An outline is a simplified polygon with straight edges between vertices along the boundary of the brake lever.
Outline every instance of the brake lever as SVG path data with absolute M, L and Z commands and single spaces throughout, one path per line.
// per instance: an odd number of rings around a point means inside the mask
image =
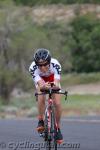
M 36 101 L 38 101 L 38 94 L 36 92 L 35 95 Z
M 68 91 L 65 91 L 65 102 L 67 99 Z

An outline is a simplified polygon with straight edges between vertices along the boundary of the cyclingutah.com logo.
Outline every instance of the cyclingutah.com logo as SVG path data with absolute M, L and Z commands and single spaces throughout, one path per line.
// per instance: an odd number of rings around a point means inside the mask
M 7 150 L 23 150 L 21 149 L 26 150 L 24 149 L 28 150 L 26 149 L 30 150 L 32 149 L 33 150 L 40 150 L 45 148 L 49 146 L 49 144 L 48 146 L 45 142 L 41 143 L 35 143 L 28 141 L 23 141 L 25 142 L 21 141 L 23 142 L 10 142 L 7 144 L 4 142 L 0 142 L 0 150 L 2 149 L 6 149 L 7 147 Z M 67 142 L 57 145 L 57 148 L 61 149 L 59 148 L 68 149 L 66 148 L 75 149 L 79 149 L 80 147 L 80 143 L 70 143 Z M 51 148 L 54 148 L 54 143 L 51 143 Z

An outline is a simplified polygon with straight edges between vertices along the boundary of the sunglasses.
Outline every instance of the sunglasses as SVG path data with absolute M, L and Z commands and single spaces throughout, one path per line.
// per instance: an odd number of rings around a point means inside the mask
M 42 64 L 37 64 L 38 67 L 40 67 L 49 65 L 49 63 L 46 63 Z

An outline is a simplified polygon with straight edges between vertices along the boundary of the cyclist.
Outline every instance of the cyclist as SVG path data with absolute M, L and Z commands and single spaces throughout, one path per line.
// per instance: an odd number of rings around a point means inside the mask
M 29 68 L 29 72 L 31 73 L 33 81 L 34 81 L 37 92 L 40 92 L 40 89 L 43 88 L 49 89 L 51 86 L 50 82 L 51 83 L 53 82 L 55 86 L 62 88 L 60 86 L 61 67 L 61 66 L 57 59 L 51 58 L 51 56 L 49 50 L 42 48 L 38 48 L 40 49 L 37 49 L 34 55 L 34 60 L 31 64 Z M 63 141 L 63 137 L 60 128 L 60 121 L 62 109 L 61 106 L 61 95 L 59 94 L 54 94 L 54 100 L 55 110 L 57 126 L 56 139 L 58 143 L 62 143 Z M 38 98 L 38 110 L 39 114 L 38 119 L 39 119 L 37 129 L 38 132 L 40 132 L 44 130 L 44 119 L 45 101 L 45 96 L 41 95 L 39 95 Z

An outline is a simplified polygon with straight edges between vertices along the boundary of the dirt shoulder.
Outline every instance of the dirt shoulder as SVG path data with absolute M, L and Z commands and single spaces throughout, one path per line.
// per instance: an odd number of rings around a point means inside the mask
M 100 94 L 100 83 L 94 83 L 96 84 L 92 83 L 94 84 L 90 83 L 92 84 L 83 84 L 77 85 L 67 86 L 66 88 L 69 92 L 69 94 Z

